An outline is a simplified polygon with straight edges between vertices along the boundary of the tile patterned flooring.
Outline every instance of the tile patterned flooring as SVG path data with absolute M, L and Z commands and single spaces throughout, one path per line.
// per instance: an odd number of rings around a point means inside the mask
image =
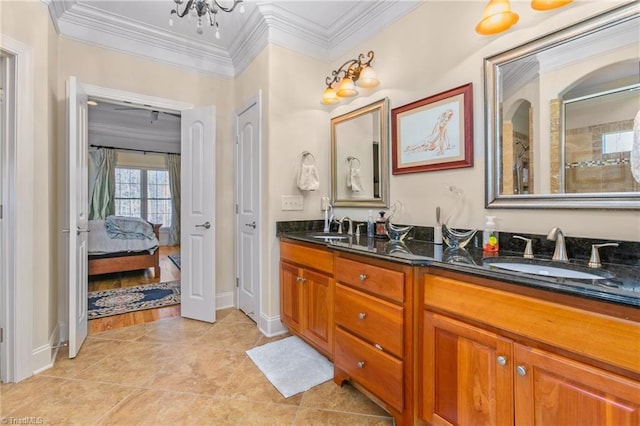
M 237 310 L 232 308 L 218 311 L 216 324 L 209 324 L 178 317 L 106 331 L 89 336 L 75 360 L 69 360 L 67 351 L 61 348 L 54 367 L 16 384 L 0 384 L 0 420 L 4 424 L 16 424 L 26 418 L 46 424 L 109 425 L 155 425 L 178 424 L 251 425 L 393 425 L 393 419 L 383 410 L 350 385 L 338 386 L 330 381 L 305 392 L 286 399 L 275 389 L 243 351 L 283 337 L 267 338 L 260 333 L 253 322 Z

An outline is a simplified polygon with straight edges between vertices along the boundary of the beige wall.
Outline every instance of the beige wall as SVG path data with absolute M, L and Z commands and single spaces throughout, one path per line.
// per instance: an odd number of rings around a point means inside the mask
M 233 189 L 233 141 L 232 130 L 234 86 L 234 80 L 187 70 L 154 61 L 136 57 L 74 41 L 60 36 L 59 43 L 59 93 L 59 104 L 61 109 L 65 103 L 64 90 L 66 82 L 70 76 L 76 76 L 79 82 L 112 89 L 188 103 L 198 106 L 216 105 L 216 111 L 216 214 L 216 282 L 218 295 L 235 291 L 234 253 L 226 248 L 233 239 L 234 212 L 232 207 L 234 198 Z M 60 115 L 60 125 L 64 125 L 65 115 Z
M 586 2 L 572 4 L 570 8 L 553 13 L 535 12 L 545 14 L 538 25 L 526 25 L 525 17 L 521 15 L 521 23 L 503 34 L 489 37 L 476 35 L 474 28 L 482 12 L 483 2 L 425 2 L 408 15 L 366 42 L 352 50 L 351 57 L 371 49 L 376 52 L 375 67 L 381 81 L 379 89 L 369 97 L 360 96 L 349 103 L 337 107 L 330 113 L 333 117 L 385 96 L 390 98 L 392 108 L 471 82 L 474 87 L 474 164 L 472 168 L 391 176 L 390 200 L 401 200 L 405 207 L 403 214 L 398 217 L 400 222 L 429 226 L 435 224 L 435 206 L 441 206 L 445 216 L 453 207 L 453 200 L 444 189 L 444 185 L 454 185 L 464 190 L 468 205 L 454 221 L 455 226 L 482 228 L 485 215 L 496 215 L 499 228 L 511 232 L 546 234 L 554 225 L 562 228 L 566 235 L 630 241 L 640 241 L 640 222 L 637 211 L 593 210 L 536 210 L 484 209 L 484 124 L 482 63 L 483 59 L 570 24 L 625 2 Z M 352 218 L 365 219 L 367 210 L 363 209 L 344 209 Z M 518 9 L 529 8 L 525 2 L 517 2 Z M 333 66 L 337 67 L 349 57 L 334 61 Z M 316 84 L 318 92 L 322 84 Z
M 56 283 L 57 265 L 54 255 L 58 234 L 56 227 L 55 198 L 57 193 L 56 182 L 56 154 L 55 149 L 57 87 L 55 83 L 56 73 L 56 55 L 55 32 L 51 23 L 46 5 L 41 2 L 9 2 L 3 1 L 1 5 L 0 32 L 22 43 L 31 49 L 33 72 L 33 91 L 34 95 L 33 112 L 33 147 L 18 146 L 17 156 L 24 154 L 29 157 L 18 158 L 18 164 L 27 164 L 34 172 L 19 169 L 17 172 L 19 181 L 17 190 L 34 195 L 32 202 L 32 218 L 18 217 L 17 221 L 29 220 L 33 222 L 25 228 L 30 230 L 29 234 L 18 234 L 17 239 L 20 247 L 28 240 L 28 245 L 33 251 L 22 257 L 19 246 L 16 254 L 19 270 L 28 270 L 33 284 L 33 333 L 32 337 L 34 351 L 47 346 L 57 323 L 57 287 Z M 18 223 L 18 231 L 24 228 Z M 18 145 L 28 142 L 19 140 Z

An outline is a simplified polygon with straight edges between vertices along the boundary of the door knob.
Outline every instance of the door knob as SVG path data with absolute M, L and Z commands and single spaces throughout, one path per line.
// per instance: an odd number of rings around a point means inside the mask
M 245 226 L 250 227 L 254 229 L 256 228 L 256 223 L 254 220 L 251 224 L 247 223 L 246 225 L 245 223 Z
M 88 232 L 86 233 L 90 232 L 90 229 L 86 228 L 80 228 L 78 225 L 77 230 L 77 235 L 78 235 L 82 232 Z
M 209 221 L 207 221 L 203 224 L 197 225 L 195 225 L 196 229 L 198 227 L 202 227 L 206 229 L 210 229 L 211 225 Z

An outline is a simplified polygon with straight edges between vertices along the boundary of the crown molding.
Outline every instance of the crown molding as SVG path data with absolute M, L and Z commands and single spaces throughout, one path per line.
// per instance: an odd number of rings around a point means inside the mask
M 397 20 L 419 5 L 421 0 L 361 1 L 330 25 L 325 27 L 296 14 L 272 1 L 258 2 L 229 46 L 228 51 L 213 44 L 167 32 L 159 28 L 145 25 L 122 16 L 109 13 L 95 7 L 89 2 L 79 2 L 75 0 L 40 0 L 47 5 L 58 34 L 74 40 L 192 70 L 228 77 L 234 77 L 243 71 L 270 42 L 321 60 L 330 61 L 346 54 L 355 46 L 364 42 L 374 34 Z
M 118 15 L 109 14 L 86 3 L 82 3 L 74 6 L 58 19 L 58 24 L 60 31 L 64 36 L 75 40 L 142 57 L 206 73 L 210 73 L 230 77 L 234 76 L 234 68 L 231 59 L 225 50 L 210 44 L 200 43 L 192 39 L 175 35 L 150 26 L 146 26 Z M 52 4 L 58 3 L 54 0 Z

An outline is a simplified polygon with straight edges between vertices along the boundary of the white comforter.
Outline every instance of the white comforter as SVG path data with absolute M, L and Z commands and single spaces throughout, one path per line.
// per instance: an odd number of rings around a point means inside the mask
M 104 220 L 93 220 L 89 222 L 88 249 L 88 254 L 93 255 L 98 255 L 121 252 L 141 252 L 146 251 L 152 254 L 158 247 L 159 243 L 157 238 L 149 239 L 113 239 L 108 236 L 104 222 Z

